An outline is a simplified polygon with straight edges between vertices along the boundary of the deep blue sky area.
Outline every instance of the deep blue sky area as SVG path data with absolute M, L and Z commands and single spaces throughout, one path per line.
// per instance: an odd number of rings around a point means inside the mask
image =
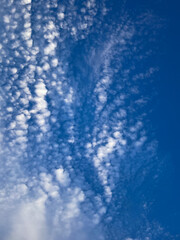
M 0 163 L 0 240 L 156 240 L 180 240 L 180 152 L 180 59 L 180 3 L 176 0 L 135 0 L 83 0 L 0 0 Z
M 159 150 L 160 156 L 166 158 L 167 167 L 157 193 L 158 200 L 156 212 L 165 224 L 171 228 L 174 233 L 179 233 L 180 229 L 180 208 L 179 204 L 180 200 L 180 189 L 179 185 L 180 181 L 180 151 L 179 153 L 180 145 L 179 137 L 180 131 L 180 110 L 179 106 L 180 100 L 180 96 L 179 92 L 180 86 L 180 71 L 179 73 L 180 65 L 179 59 L 180 49 L 180 28 L 179 26 L 180 18 L 178 10 L 180 6 L 178 1 L 164 1 L 164 5 L 162 3 L 159 11 L 168 22 L 162 44 L 164 55 L 159 59 L 160 65 L 160 80 L 158 85 L 159 93 L 159 104 L 154 114 L 153 119 L 157 124 L 157 130 L 159 142 Z
M 155 193 L 157 200 L 155 210 L 153 214 L 163 222 L 174 233 L 179 234 L 180 230 L 180 150 L 180 143 L 179 139 L 180 133 L 180 90 L 180 63 L 179 59 L 180 53 L 180 15 L 179 13 L 180 5 L 179 1 L 173 1 L 165 0 L 163 1 L 127 1 L 127 8 L 134 12 L 142 11 L 142 9 L 150 9 L 158 15 L 165 21 L 163 26 L 162 35 L 158 37 L 157 52 L 159 48 L 159 55 L 155 58 L 160 68 L 159 74 L 156 79 L 158 92 L 155 109 L 152 115 L 152 122 L 155 127 L 159 143 L 159 157 L 164 159 L 167 165 L 167 167 L 164 173 Z
M 180 172 L 180 143 L 179 139 L 180 133 L 180 93 L 179 95 L 180 87 L 180 63 L 179 59 L 180 51 L 180 28 L 179 24 L 180 20 L 180 15 L 179 13 L 180 5 L 179 1 L 171 1 L 167 0 L 161 1 L 142 1 L 127 1 L 125 4 L 125 8 L 129 10 L 135 15 L 139 12 L 146 10 L 151 11 L 159 16 L 163 21 L 163 26 L 161 30 L 161 34 L 157 36 L 157 51 L 158 53 L 154 60 L 159 66 L 159 72 L 156 78 L 156 85 L 158 93 L 155 100 L 155 108 L 151 116 L 152 125 L 156 128 L 156 132 L 159 143 L 158 152 L 160 158 L 164 158 L 167 167 L 157 188 L 155 193 L 156 197 L 155 209 L 153 215 L 160 219 L 174 234 L 179 234 L 180 230 Z M 117 12 L 119 11 L 118 6 L 122 6 L 120 2 L 115 2 L 115 7 Z

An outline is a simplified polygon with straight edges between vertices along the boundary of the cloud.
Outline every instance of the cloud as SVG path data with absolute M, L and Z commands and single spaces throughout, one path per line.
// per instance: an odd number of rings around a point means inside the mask
M 22 5 L 31 4 L 31 0 L 21 0 L 21 3 Z
M 68 186 L 70 182 L 69 175 L 66 171 L 63 170 L 63 168 L 58 168 L 60 169 L 55 170 L 56 178 L 60 184 L 61 185 L 65 187 L 67 187 Z
M 138 195 L 138 187 L 146 178 L 145 170 L 141 175 L 145 162 L 148 166 L 152 166 L 157 143 L 149 140 L 149 132 L 144 111 L 141 107 L 146 105 L 144 93 L 141 88 L 142 82 L 153 76 L 156 68 L 148 67 L 145 71 L 138 68 L 141 64 L 136 60 L 144 57 L 142 53 L 138 52 L 139 47 L 138 43 L 143 37 L 141 33 L 137 36 L 136 26 L 137 22 L 129 20 L 122 16 L 122 22 L 112 23 L 112 15 L 108 16 L 109 21 L 105 29 L 103 28 L 105 14 L 112 14 L 110 9 L 106 8 L 106 3 L 93 0 L 83 1 L 77 5 L 77 1 L 69 0 L 60 4 L 58 1 L 45 1 L 33 2 L 27 0 L 8 2 L 7 11 L 3 17 L 4 32 L 0 43 L 2 72 L 2 88 L 0 93 L 2 126 L 0 126 L 0 140 L 2 144 L 0 151 L 1 162 L 0 195 L 0 229 L 3 233 L 2 240 L 47 240 L 87 240 L 91 239 L 102 240 L 118 235 L 123 239 L 128 239 L 131 223 L 125 209 L 128 202 L 128 194 Z M 143 239 L 150 236 L 145 229 L 144 219 L 140 219 L 136 239 Z M 144 237 L 139 237 L 139 225 L 144 225 Z M 136 189 L 131 193 L 131 188 Z
M 37 240 L 43 239 L 47 239 L 47 235 L 46 231 L 47 231 L 46 225 L 45 210 L 45 206 L 46 196 L 42 196 L 42 197 L 38 199 L 35 201 L 22 204 L 13 217 L 13 221 L 12 226 L 13 226 L 12 231 L 8 237 L 8 239 L 21 240 L 25 238 L 28 240 L 32 239 Z

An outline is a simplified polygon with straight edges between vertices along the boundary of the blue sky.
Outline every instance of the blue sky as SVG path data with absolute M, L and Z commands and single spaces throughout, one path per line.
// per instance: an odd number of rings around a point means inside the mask
M 2 240 L 80 240 L 139 240 L 180 239 L 180 188 L 179 137 L 180 131 L 179 122 L 180 118 L 179 101 L 179 21 L 177 1 L 119 1 L 91 0 L 87 1 L 29 0 L 2 0 L 0 12 L 0 72 L 1 76 L 0 91 L 0 139 L 1 143 L 0 152 L 0 235 Z

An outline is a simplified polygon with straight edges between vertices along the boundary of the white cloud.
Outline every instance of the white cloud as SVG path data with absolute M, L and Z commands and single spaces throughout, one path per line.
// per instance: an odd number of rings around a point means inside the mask
M 35 89 L 36 87 L 35 91 L 38 97 L 43 97 L 47 94 L 47 90 L 45 84 L 42 82 L 38 82 L 40 83 L 36 84 Z
M 122 134 L 118 131 L 114 132 L 113 134 L 115 138 L 119 138 L 121 135 Z
M 31 4 L 31 0 L 21 0 L 21 3 L 22 5 Z
M 55 59 L 52 59 L 51 64 L 53 67 L 57 67 L 58 63 L 58 59 L 57 58 L 53 58 Z
M 146 136 L 142 136 L 139 140 L 135 142 L 135 146 L 137 147 L 141 147 L 145 142 L 147 138 Z
M 28 187 L 24 184 L 20 184 L 18 185 L 17 186 L 17 191 L 22 195 L 23 195 L 27 194 L 28 190 Z
M 44 48 L 44 54 L 47 55 L 54 55 L 54 52 L 56 48 L 57 44 L 54 42 L 52 42 Z
M 11 16 L 9 15 L 5 15 L 3 18 L 4 22 L 6 23 L 10 23 Z
M 7 110 L 9 112 L 13 112 L 13 108 L 12 107 L 8 107 Z
M 22 114 L 24 113 L 20 114 L 16 116 L 16 120 L 21 123 L 25 123 L 26 122 L 26 118 L 24 114 Z
M 25 31 L 21 33 L 23 40 L 29 40 L 31 37 L 32 29 L 31 28 L 27 28 L 24 30 Z
M 37 66 L 36 70 L 39 75 L 41 75 L 43 71 L 41 67 L 39 66 Z
M 14 121 L 15 122 L 11 122 L 9 126 L 9 129 L 14 129 L 16 126 L 16 122 Z
M 59 169 L 55 170 L 56 179 L 57 179 L 60 184 L 60 185 L 64 186 L 68 186 L 70 182 L 69 175 L 61 166 Z
M 72 27 L 71 32 L 72 35 L 76 35 L 77 31 L 78 30 L 74 27 Z
M 72 103 L 73 99 L 73 90 L 74 89 L 70 88 L 69 92 L 66 97 L 64 101 L 69 104 Z
M 13 223 L 13 228 L 11 233 L 8 237 L 9 240 L 24 240 L 22 239 L 30 240 L 34 240 L 47 239 L 46 236 L 47 235 L 45 211 L 45 204 L 47 197 L 45 194 L 44 196 L 42 196 L 38 199 L 28 203 L 25 203 L 22 205 L 20 207 L 17 211 L 15 216 L 13 218 L 14 222 Z
M 29 39 L 31 40 L 27 40 L 26 43 L 27 47 L 30 48 L 33 46 L 33 40 Z
M 50 65 L 46 62 L 43 66 L 43 68 L 46 72 L 47 71 L 50 69 Z
M 48 194 L 50 197 L 55 198 L 59 196 L 59 188 L 56 184 L 52 182 L 52 176 L 45 173 L 41 173 L 40 177 L 41 179 L 41 183 L 40 183 L 43 188 Z
M 39 96 L 39 97 L 34 98 L 34 99 L 36 103 L 36 111 L 39 111 L 47 108 L 47 103 L 43 98 Z M 42 93 L 44 92 L 42 91 L 43 92 L 39 91 L 39 94 Z
M 22 130 L 16 130 L 15 133 L 17 136 L 21 136 L 24 135 L 24 131 Z
M 18 68 L 11 68 L 11 70 L 12 74 L 16 74 L 18 70 L 16 69 Z
M 58 16 L 59 20 L 63 20 L 65 15 L 63 14 L 65 13 L 62 12 L 58 13 Z
M 105 93 L 101 92 L 98 97 L 99 97 L 99 101 L 102 103 L 105 103 L 107 100 L 107 96 L 105 92 L 103 92 Z

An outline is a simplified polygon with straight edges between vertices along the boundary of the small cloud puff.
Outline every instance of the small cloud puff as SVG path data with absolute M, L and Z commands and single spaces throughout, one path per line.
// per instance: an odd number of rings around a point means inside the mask
M 61 166 L 59 169 L 55 170 L 55 173 L 57 181 L 61 184 L 60 185 L 64 187 L 69 185 L 70 181 L 69 175 L 67 171 L 65 171 Z

